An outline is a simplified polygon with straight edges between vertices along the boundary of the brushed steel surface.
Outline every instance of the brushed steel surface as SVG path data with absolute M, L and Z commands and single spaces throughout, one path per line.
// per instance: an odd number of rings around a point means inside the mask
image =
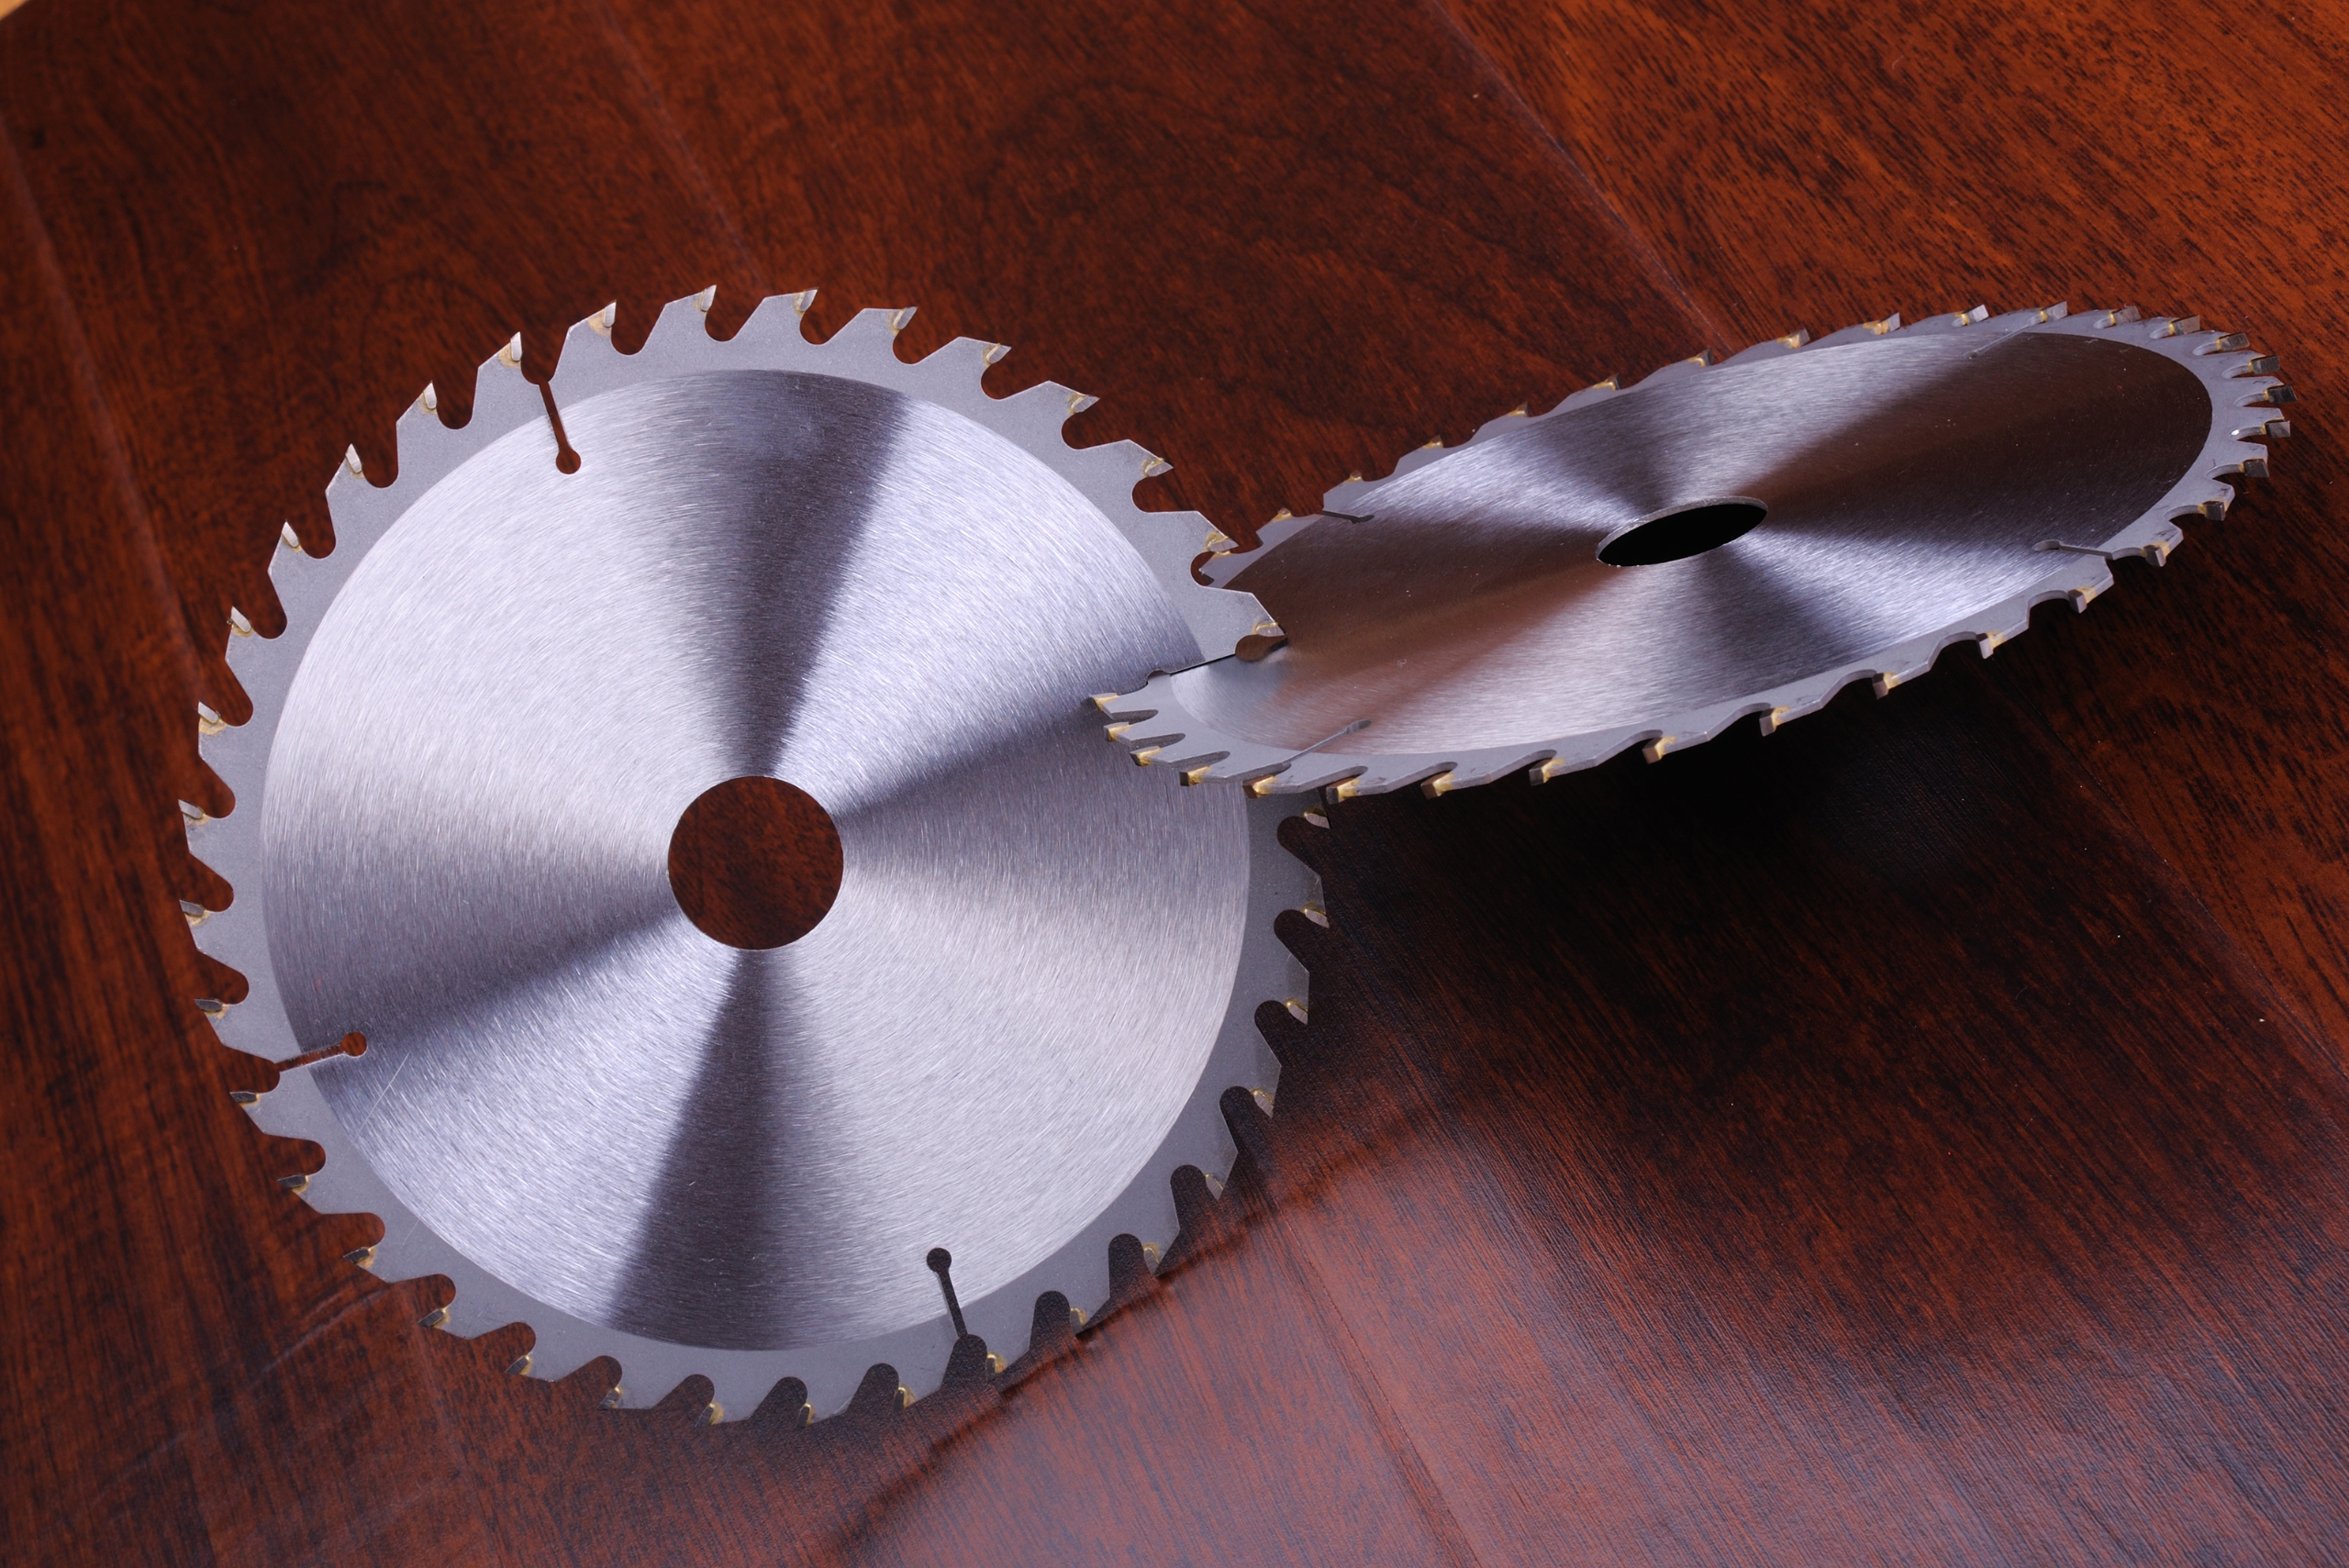
M 1141 560 L 1081 493 L 1017 445 L 937 405 L 833 376 L 745 371 L 649 380 L 563 407 L 580 472 L 559 473 L 536 427 L 503 437 L 429 490 L 352 569 L 300 661 L 270 751 L 262 810 L 262 897 L 273 976 L 297 1040 L 317 1045 L 361 1030 L 367 1051 L 309 1070 L 342 1132 L 410 1212 L 490 1275 L 584 1321 L 658 1340 L 745 1351 L 874 1337 L 940 1315 L 928 1250 L 946 1246 L 965 1299 L 1017 1280 L 1093 1221 L 1142 1169 L 1194 1093 L 1231 999 L 1250 883 L 1241 798 L 1135 769 L 1085 718 L 1084 694 L 1196 660 L 1197 645 Z M 700 933 L 671 895 L 664 859 L 681 812 L 711 785 L 742 774 L 781 777 L 818 799 L 838 827 L 845 865 L 838 903 L 806 937 L 767 951 L 737 951 Z
M 2017 334 L 1986 343 L 1954 334 L 1831 348 L 1683 377 L 1479 444 L 1382 486 L 1370 521 L 1322 518 L 1234 576 L 1287 630 L 1288 644 L 1258 662 L 1223 662 L 1177 679 L 1187 706 L 1203 722 L 1248 740 L 1299 750 L 1361 718 L 1372 721 L 1348 751 L 1466 751 L 1621 727 L 1758 691 L 1920 636 L 2045 577 L 2050 561 L 2033 547 L 2058 533 L 2101 540 L 2164 495 L 2203 450 L 2210 403 L 2194 373 L 2164 356 L 2090 338 Z M 1621 568 L 1599 562 L 1600 546 L 1641 519 L 1726 496 L 1760 501 L 1768 517 L 1742 537 L 1685 560 Z

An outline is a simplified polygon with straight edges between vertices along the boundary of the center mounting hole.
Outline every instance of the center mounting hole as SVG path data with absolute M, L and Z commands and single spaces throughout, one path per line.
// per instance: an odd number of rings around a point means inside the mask
M 823 919 L 839 895 L 843 871 L 842 849 L 835 825 L 822 806 L 803 791 L 781 780 L 754 775 L 733 778 L 707 791 L 687 806 L 673 834 L 668 855 L 669 880 L 677 904 L 696 928 L 717 940 L 742 950 L 777 948 L 802 938 Z
M 1616 567 L 1656 564 L 1685 559 L 1714 550 L 1743 535 L 1765 520 L 1768 510 L 1762 503 L 1745 498 L 1708 499 L 1677 507 L 1642 521 L 1607 539 L 1598 550 L 1599 562 Z

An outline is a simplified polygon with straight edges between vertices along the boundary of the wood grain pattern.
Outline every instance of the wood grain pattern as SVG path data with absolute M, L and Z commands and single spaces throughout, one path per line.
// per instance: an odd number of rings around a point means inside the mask
M 133 1 L 30 7 L 0 23 L 0 516 L 17 588 L 0 629 L 6 867 L 0 1518 L 10 1562 L 2321 1562 L 2349 1523 L 2344 956 L 2340 515 L 2323 414 L 2336 378 L 2339 25 L 2325 12 L 2001 10 L 1958 36 L 1898 7 L 1740 13 L 1571 0 L 1388 10 L 1180 3 L 1091 16 L 1032 6 L 392 4 L 336 16 L 257 0 L 229 22 Z M 599 1412 L 600 1367 L 551 1387 L 505 1377 L 525 1329 L 460 1341 L 416 1327 L 437 1284 L 384 1285 L 339 1261 L 373 1222 L 315 1216 L 273 1183 L 317 1151 L 255 1137 L 225 1092 L 268 1083 L 178 999 L 210 989 L 173 900 L 199 890 L 172 802 L 224 806 L 186 722 L 198 695 L 237 708 L 217 660 L 228 605 L 272 622 L 262 567 L 282 520 L 324 542 L 316 490 L 347 441 L 387 472 L 391 420 L 429 379 L 461 415 L 475 362 L 518 328 L 540 374 L 568 322 L 617 297 L 625 344 L 661 302 L 716 282 L 721 328 L 768 289 L 820 286 L 819 331 L 864 305 L 919 306 L 907 354 L 963 333 L 1016 344 L 995 391 L 1051 376 L 1104 396 L 1075 439 L 1133 438 L 1175 460 L 1151 505 L 1199 506 L 1233 532 L 1502 409 L 1704 347 L 1938 305 L 2125 299 L 2256 329 L 2307 397 L 2278 476 L 2165 570 L 1879 703 L 1855 692 L 1802 724 L 1552 784 L 1353 803 L 1294 841 L 1327 879 L 1335 927 L 1284 926 L 1316 973 L 1311 1026 L 1267 1016 L 1287 1065 L 1277 1118 L 1228 1103 L 1244 1157 L 1222 1199 L 1184 1179 L 1185 1239 L 1158 1277 L 1120 1254 L 1122 1309 L 1077 1339 L 1046 1302 L 1037 1352 L 996 1384 L 974 1362 L 905 1413 L 877 1373 L 846 1416 L 801 1430 L 780 1401 L 738 1427 L 696 1429 L 693 1385 L 649 1413 Z

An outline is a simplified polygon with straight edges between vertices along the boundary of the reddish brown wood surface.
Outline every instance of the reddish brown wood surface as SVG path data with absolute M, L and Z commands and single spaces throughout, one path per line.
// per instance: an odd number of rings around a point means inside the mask
M 15 591 L 0 627 L 6 909 L 0 1520 L 9 1562 L 2327 1562 L 2349 1538 L 2349 1102 L 2343 506 L 2327 423 L 2340 378 L 2343 27 L 2322 8 L 1745 9 L 1584 4 L 1104 9 L 996 6 L 395 4 L 325 13 L 269 0 L 222 12 L 39 0 L 0 22 L 0 514 Z M 2277 474 L 2164 570 L 1877 704 L 1860 691 L 1787 730 L 1528 787 L 1355 802 L 1297 844 L 1327 877 L 1334 928 L 1285 928 L 1316 973 L 1312 1025 L 1269 1019 L 1287 1065 L 1277 1118 L 1230 1105 L 1243 1162 L 1222 1200 L 1186 1182 L 1182 1246 L 1156 1280 L 1123 1257 L 1125 1308 L 989 1385 L 975 1365 L 902 1414 L 883 1374 L 835 1421 L 696 1428 L 692 1385 L 651 1413 L 599 1412 L 600 1367 L 553 1387 L 506 1378 L 525 1329 L 463 1342 L 415 1326 L 441 1286 L 381 1284 L 339 1261 L 373 1222 L 317 1217 L 274 1183 L 317 1151 L 258 1138 L 227 1096 L 272 1071 L 222 1051 L 184 998 L 209 990 L 174 900 L 202 891 L 173 802 L 228 805 L 195 759 L 192 704 L 239 706 L 218 662 L 227 607 L 274 620 L 262 568 L 282 521 L 324 543 L 317 490 L 347 441 L 388 472 L 392 418 L 429 379 L 462 413 L 473 363 L 518 327 L 542 372 L 565 323 L 617 297 L 625 343 L 662 301 L 716 282 L 721 330 L 767 290 L 820 286 L 819 333 L 863 305 L 919 306 L 908 355 L 961 333 L 1016 343 L 995 390 L 1050 376 L 1103 396 L 1075 439 L 1134 438 L 1176 462 L 1153 505 L 1196 505 L 1235 532 L 1512 406 L 1708 347 L 1901 310 L 2072 300 L 2201 314 L 2279 352 L 2303 399 Z

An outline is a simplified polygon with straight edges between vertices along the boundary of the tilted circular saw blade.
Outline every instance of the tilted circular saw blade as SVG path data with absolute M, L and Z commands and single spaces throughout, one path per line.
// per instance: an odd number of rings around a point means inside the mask
M 1497 419 L 1460 449 L 1414 452 L 1387 478 L 1333 489 L 1320 516 L 1272 524 L 1256 552 L 1221 557 L 1202 574 L 1256 594 L 1288 639 L 1261 658 L 1229 657 L 1157 676 L 1138 691 L 1101 701 L 1114 740 L 1194 781 L 1238 779 L 1258 795 L 1328 786 L 1342 796 L 1419 783 L 1434 794 L 1528 768 L 1538 782 L 1642 746 L 1652 760 L 1758 714 L 1765 729 L 1817 709 L 1855 678 L 1887 688 L 1925 672 L 1943 647 L 1971 639 L 1987 655 L 2026 627 L 2034 605 L 2063 596 L 2081 607 L 2110 584 L 2110 559 L 2133 553 L 2160 562 L 2182 539 L 2177 518 L 2221 516 L 2231 494 L 2221 476 L 2266 470 L 2261 439 L 2289 433 L 2273 409 L 2290 397 L 2242 338 L 2123 310 L 2069 317 L 2061 306 L 1989 318 L 1987 310 L 1766 341 L 1719 365 L 1684 361 L 1626 390 L 1605 383 L 1542 417 Z M 1629 538 L 1646 524 L 1721 528 L 1653 550 Z
M 999 349 L 963 339 L 909 365 L 890 346 L 907 313 L 867 312 L 820 346 L 799 330 L 808 295 L 767 300 L 730 341 L 708 337 L 706 296 L 670 306 L 637 355 L 611 347 L 608 312 L 573 330 L 551 388 L 578 466 L 570 473 L 517 342 L 484 367 L 470 424 L 447 430 L 428 394 L 402 422 L 397 481 L 374 488 L 351 460 L 329 490 L 339 546 L 315 561 L 288 535 L 273 570 L 289 627 L 267 640 L 237 617 L 230 661 L 255 709 L 241 727 L 204 713 L 204 755 L 237 793 L 233 813 L 192 824 L 195 850 L 236 888 L 231 908 L 196 916 L 199 945 L 250 981 L 243 1003 L 206 1005 L 228 1044 L 293 1065 L 249 1108 L 263 1129 L 324 1146 L 303 1195 L 320 1210 L 379 1214 L 385 1236 L 362 1261 L 387 1278 L 447 1274 L 456 1293 L 437 1323 L 464 1335 L 527 1320 L 537 1340 L 517 1370 L 555 1378 L 605 1354 L 622 1366 L 614 1403 L 650 1404 L 695 1373 L 713 1380 L 712 1419 L 748 1415 L 781 1379 L 801 1380 L 811 1416 L 836 1411 L 879 1362 L 914 1396 L 937 1386 L 957 1336 L 931 1250 L 945 1249 L 963 1320 L 1005 1360 L 1026 1350 L 1040 1294 L 1096 1312 L 1108 1296 L 1108 1245 L 1130 1232 L 1154 1264 L 1177 1229 L 1169 1179 L 1186 1164 L 1220 1182 L 1234 1154 L 1218 1102 L 1235 1084 L 1269 1104 L 1278 1068 L 1252 1020 L 1263 1000 L 1303 1007 L 1304 974 L 1272 931 L 1279 910 L 1313 906 L 1313 878 L 1276 844 L 1277 807 L 1132 768 L 1093 732 L 1086 697 L 1231 643 L 1263 619 L 1247 595 L 1199 587 L 1187 571 L 1204 522 L 1133 507 L 1132 484 L 1163 464 L 1130 444 L 1070 449 L 1059 428 L 1086 400 L 1051 384 L 997 401 L 979 387 Z M 728 936 L 672 882 L 688 807 L 740 780 L 788 782 L 836 837 L 837 895 L 797 939 Z

